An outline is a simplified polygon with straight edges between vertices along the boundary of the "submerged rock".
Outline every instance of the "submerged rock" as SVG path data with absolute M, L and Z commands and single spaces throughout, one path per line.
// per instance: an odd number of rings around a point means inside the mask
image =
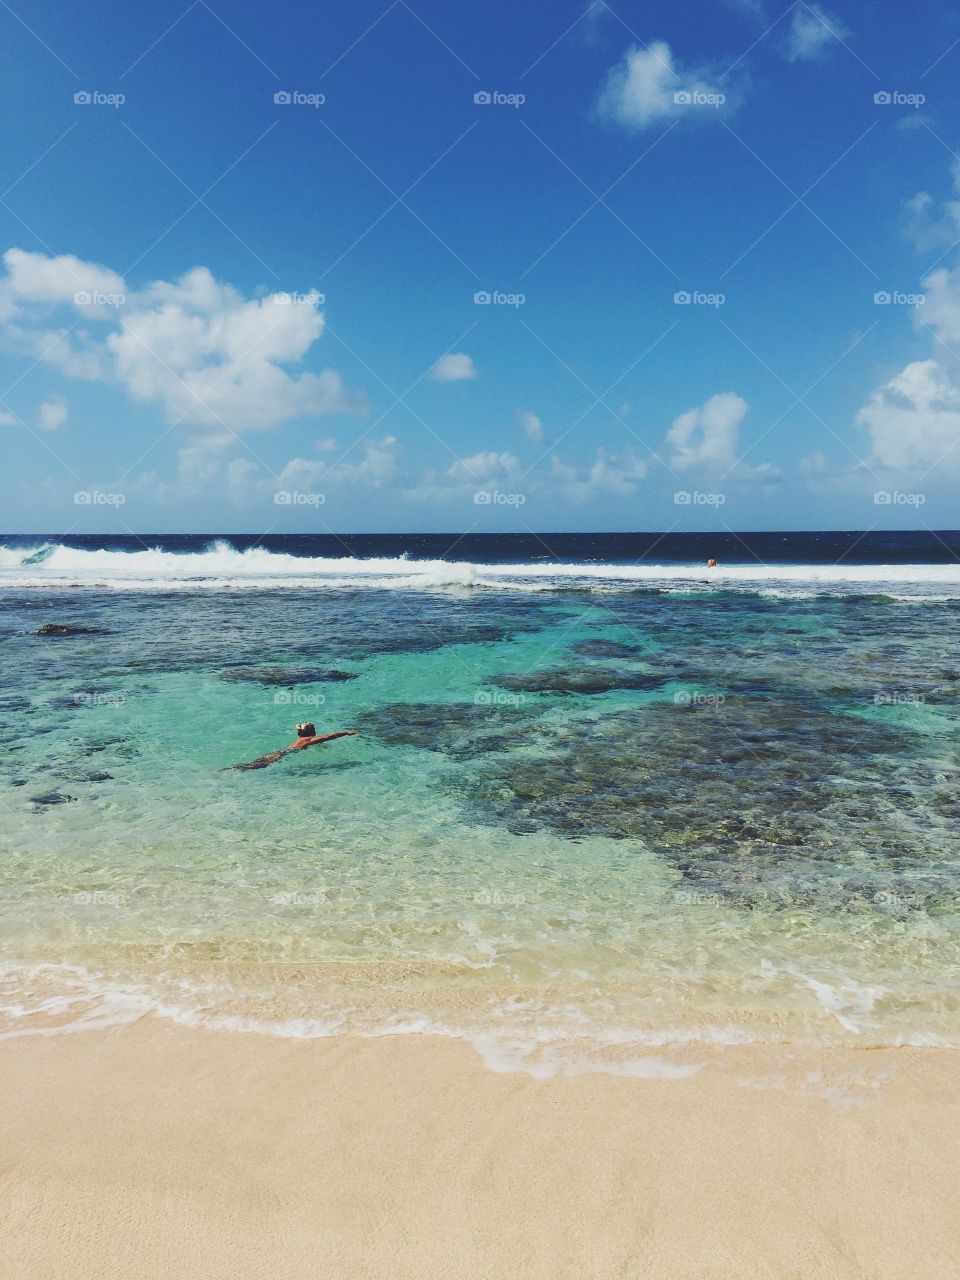
M 127 738 L 123 736 L 119 736 L 97 740 L 89 743 L 85 747 L 81 749 L 81 753 L 85 755 L 92 755 L 107 750 L 112 747 L 127 743 Z
M 595 667 L 548 670 L 515 675 L 507 674 L 493 677 L 491 681 L 500 687 L 516 692 L 539 693 L 595 694 L 621 690 L 648 690 L 660 688 L 665 682 L 664 676 L 624 669 Z
M 32 633 L 36 636 L 45 637 L 63 637 L 83 635 L 104 634 L 99 628 L 81 625 L 48 623 L 43 625 Z
M 960 847 L 948 801 L 960 781 L 960 768 L 951 767 L 951 788 L 935 781 L 944 766 L 918 755 L 919 738 L 898 728 L 770 700 L 734 696 L 721 705 L 693 709 L 665 703 L 536 725 L 536 737 L 521 734 L 523 753 L 490 755 L 452 788 L 477 820 L 502 824 L 516 834 L 546 830 L 573 840 L 591 836 L 637 841 L 675 866 L 696 903 L 704 893 L 749 909 L 855 910 L 855 902 L 885 887 L 893 870 L 907 879 L 926 877 L 925 909 L 960 900 L 960 872 L 943 870 L 936 892 L 928 882 L 932 858 L 938 867 L 956 863 Z
M 230 682 L 255 683 L 268 686 L 291 686 L 314 683 L 351 681 L 358 678 L 358 674 L 335 669 L 315 670 L 300 668 L 240 666 L 221 672 L 221 679 Z
M 636 658 L 645 656 L 647 651 L 638 644 L 630 644 L 601 638 L 585 640 L 573 646 L 573 651 L 579 655 L 587 657 L 622 659 Z
M 362 713 L 356 718 L 357 727 L 364 733 L 388 745 L 409 745 L 443 753 L 458 759 L 499 751 L 516 744 L 518 733 L 529 732 L 531 715 L 520 707 L 463 701 L 447 703 L 394 703 Z
M 61 804 L 75 801 L 76 797 L 55 791 L 44 793 L 30 797 L 32 803 L 41 806 L 48 806 Z
M 54 776 L 68 782 L 101 782 L 113 779 L 114 774 L 104 771 L 64 770 L 55 772 Z

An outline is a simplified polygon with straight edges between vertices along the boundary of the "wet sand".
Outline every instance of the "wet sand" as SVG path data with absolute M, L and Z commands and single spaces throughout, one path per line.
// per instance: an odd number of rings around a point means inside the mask
M 687 1278 L 941 1280 L 960 1271 L 960 1054 L 941 1049 L 686 1049 L 668 1062 L 699 1068 L 685 1078 L 665 1078 L 653 1057 L 645 1079 L 598 1074 L 546 1079 L 488 1070 L 468 1044 L 426 1036 L 297 1040 L 186 1029 L 149 1018 L 121 1029 L 0 1041 L 0 1141 L 3 1213 L 0 1254 L 4 1276 L 141 1280 L 368 1277 L 383 1280 Z

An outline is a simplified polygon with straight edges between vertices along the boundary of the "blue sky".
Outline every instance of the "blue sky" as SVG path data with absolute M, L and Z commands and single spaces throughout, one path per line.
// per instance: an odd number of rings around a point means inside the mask
M 6 532 L 955 527 L 960 455 L 960 133 L 960 11 L 943 4 L 815 4 L 744 0 L 705 4 L 442 4 L 437 0 L 286 6 L 278 17 L 248 2 L 0 9 L 7 127 L 0 141 L 0 480 Z

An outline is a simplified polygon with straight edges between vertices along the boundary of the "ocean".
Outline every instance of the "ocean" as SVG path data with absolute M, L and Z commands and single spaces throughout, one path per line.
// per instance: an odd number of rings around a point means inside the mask
M 423 1034 L 463 1037 L 494 1067 L 537 1073 L 620 1070 L 674 1045 L 744 1043 L 960 1044 L 960 666 L 960 532 L 868 533 L 0 537 L 0 1036 L 62 1034 L 153 1015 L 192 1025 L 288 1036 Z M 227 769 L 285 745 L 306 719 L 323 732 L 360 731 L 253 772 Z

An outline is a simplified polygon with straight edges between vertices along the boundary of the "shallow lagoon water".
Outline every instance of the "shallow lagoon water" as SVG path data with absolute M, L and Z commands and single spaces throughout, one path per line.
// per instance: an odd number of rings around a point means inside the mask
M 148 588 L 103 579 L 0 584 L 0 802 L 4 819 L 0 885 L 4 1034 L 43 1033 L 157 1012 L 187 1022 L 291 1034 L 422 1032 L 465 1035 L 490 1053 L 624 1052 L 624 1046 L 750 1039 L 956 1044 L 960 1038 L 960 869 L 958 732 L 960 603 L 941 580 L 904 598 L 813 581 L 765 596 L 744 581 L 663 592 L 633 581 L 616 591 L 538 580 L 534 587 L 372 586 L 361 573 L 349 586 L 232 582 L 230 589 L 154 579 Z M 256 772 L 221 771 L 286 743 L 303 718 L 325 731 L 354 726 L 362 732 Z M 50 622 L 94 630 L 64 637 L 33 634 Z

